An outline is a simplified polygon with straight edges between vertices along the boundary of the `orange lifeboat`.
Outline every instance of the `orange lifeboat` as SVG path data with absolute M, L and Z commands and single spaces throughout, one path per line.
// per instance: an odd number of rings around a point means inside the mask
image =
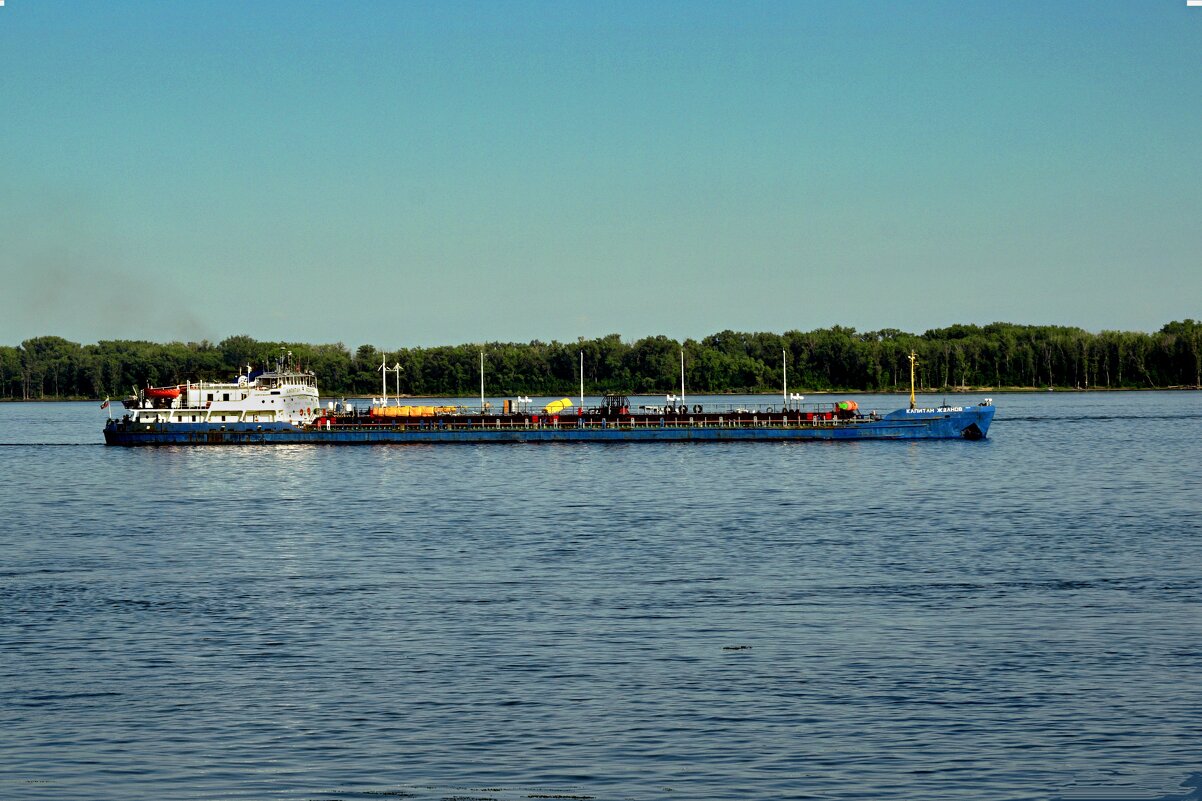
M 181 393 L 181 389 L 178 385 L 174 387 L 147 387 L 144 392 L 145 397 L 152 399 L 176 399 Z

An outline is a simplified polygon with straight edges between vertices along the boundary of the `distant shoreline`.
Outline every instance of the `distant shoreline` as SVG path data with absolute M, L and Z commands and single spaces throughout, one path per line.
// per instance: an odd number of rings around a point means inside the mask
M 1190 385 L 1185 386 L 1108 388 L 1104 387 L 1079 388 L 1071 387 L 982 387 L 921 389 L 915 391 L 919 395 L 966 395 L 990 393 L 1002 394 L 1061 393 L 1114 393 L 1139 392 L 1200 391 L 1202 387 Z M 860 395 L 870 396 L 885 395 L 905 395 L 909 393 L 909 389 L 887 390 L 812 390 L 799 393 L 805 396 Z M 91 398 L 75 396 L 46 396 L 41 398 L 0 398 L 0 403 L 87 402 L 101 404 L 105 398 Z M 687 394 L 694 397 L 752 396 L 779 396 L 779 391 L 732 391 L 718 392 L 696 392 Z M 390 395 L 389 399 L 402 400 L 446 399 L 469 400 L 478 400 L 479 395 Z M 322 394 L 323 398 L 343 398 L 347 400 L 373 400 L 380 395 Z M 625 393 L 633 397 L 654 397 L 671 393 L 669 392 Z M 109 398 L 113 408 L 120 408 L 121 398 Z M 538 397 L 568 396 L 574 393 L 548 393 Z M 599 397 L 605 393 L 590 393 L 588 397 Z M 490 398 L 505 397 L 496 394 L 485 396 Z
M 818 387 L 859 387 L 906 393 L 912 381 L 936 393 L 1072 391 L 1110 391 L 1176 389 L 1202 384 L 1202 322 L 1189 319 L 1167 323 L 1156 333 L 1105 331 L 1095 335 L 1078 328 L 995 323 L 983 326 L 959 324 L 917 335 L 894 329 L 863 332 L 841 326 L 785 333 L 724 331 L 699 339 L 679 340 L 660 335 L 625 341 L 618 333 L 570 343 L 539 341 L 401 348 L 382 352 L 368 345 L 261 342 L 247 335 L 230 336 L 220 342 L 159 343 L 110 339 L 86 346 L 54 336 L 34 337 L 15 347 L 0 345 L 0 396 L 56 400 L 127 396 L 131 388 L 195 380 L 218 381 L 274 364 L 314 373 L 331 397 L 372 397 L 378 389 L 407 393 L 406 397 L 477 397 L 482 372 L 495 397 L 502 389 L 543 397 L 556 390 L 574 395 L 582 377 L 592 390 L 661 387 L 675 393 L 683 372 L 690 387 L 731 387 L 714 395 L 748 394 L 734 387 L 758 387 L 770 396 L 786 385 L 802 392 Z

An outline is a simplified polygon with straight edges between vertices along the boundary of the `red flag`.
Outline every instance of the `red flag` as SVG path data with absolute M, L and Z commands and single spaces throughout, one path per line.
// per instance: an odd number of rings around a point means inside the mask
M 105 409 L 109 407 L 110 403 L 108 398 L 106 398 L 104 402 L 102 404 L 100 408 Z

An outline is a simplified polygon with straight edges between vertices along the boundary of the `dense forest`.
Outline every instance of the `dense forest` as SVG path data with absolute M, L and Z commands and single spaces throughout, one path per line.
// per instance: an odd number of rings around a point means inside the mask
M 400 392 L 411 395 L 460 396 L 475 394 L 479 386 L 479 353 L 485 353 L 486 390 L 490 395 L 535 394 L 574 394 L 578 385 L 579 352 L 584 352 L 586 393 L 594 394 L 610 390 L 659 394 L 679 386 L 679 352 L 684 347 L 688 391 L 705 393 L 779 391 L 786 361 L 790 388 L 799 391 L 843 390 L 880 391 L 908 389 L 908 353 L 917 351 L 919 387 L 929 390 L 990 387 L 1131 388 L 1197 387 L 1202 381 L 1202 323 L 1190 319 L 1167 324 L 1157 333 L 1106 331 L 1095 334 L 1078 328 L 1008 324 L 956 325 L 916 335 L 893 329 L 865 332 L 843 327 L 780 334 L 724 332 L 682 343 L 660 335 L 624 342 L 618 334 L 575 342 L 490 343 L 407 349 L 385 353 L 389 365 L 400 364 Z M 17 399 L 120 397 L 146 385 L 170 385 L 192 380 L 228 380 L 247 365 L 263 366 L 289 351 L 302 367 L 314 371 L 325 394 L 368 395 L 379 392 L 381 353 L 369 344 L 351 350 L 342 344 L 259 342 L 247 336 L 232 336 L 220 342 L 166 343 L 118 340 L 82 345 L 52 335 L 28 340 L 15 347 L 0 346 L 0 398 Z M 389 391 L 394 392 L 395 376 L 389 375 Z

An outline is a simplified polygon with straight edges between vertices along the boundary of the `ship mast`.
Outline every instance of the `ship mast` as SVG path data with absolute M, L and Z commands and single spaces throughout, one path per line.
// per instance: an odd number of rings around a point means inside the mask
M 681 384 L 680 405 L 685 405 L 685 361 L 684 348 L 681 347 L 680 355 L 681 363 Z
M 909 356 L 910 366 L 910 394 L 909 409 L 916 409 L 915 386 L 915 370 L 917 362 L 916 352 L 912 350 Z
M 387 387 L 387 378 L 388 368 L 386 362 L 386 353 L 381 353 L 382 362 L 379 371 L 381 372 L 382 380 L 382 391 L 381 406 L 388 406 Z

